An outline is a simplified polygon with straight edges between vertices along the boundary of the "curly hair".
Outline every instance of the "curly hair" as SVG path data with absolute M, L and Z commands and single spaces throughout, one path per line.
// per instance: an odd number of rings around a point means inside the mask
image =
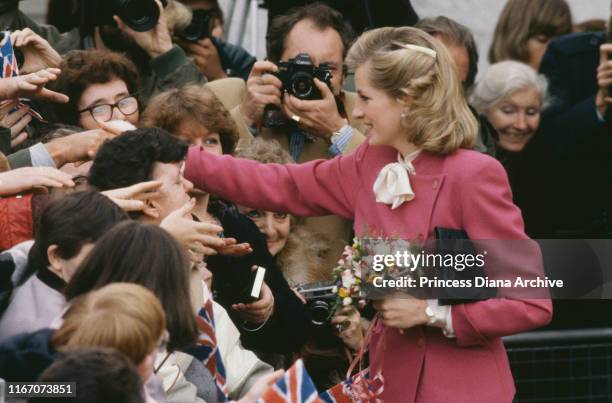
M 52 104 L 50 112 L 53 121 L 71 125 L 79 125 L 80 114 L 78 104 L 82 95 L 91 84 L 104 84 L 116 79 L 124 81 L 130 93 L 138 98 L 140 87 L 140 78 L 136 67 L 133 62 L 124 55 L 114 52 L 99 50 L 74 50 L 64 55 L 60 65 L 61 73 L 57 80 L 49 85 L 49 89 L 65 94 L 70 98 L 67 104 Z
M 213 92 L 208 87 L 197 85 L 188 85 L 181 88 L 174 88 L 158 94 L 150 100 L 142 116 L 141 123 L 142 127 L 157 127 L 165 130 L 189 141 L 178 131 L 183 123 L 193 121 L 204 127 L 210 132 L 219 133 L 223 154 L 233 154 L 239 137 L 238 129 L 230 114 Z

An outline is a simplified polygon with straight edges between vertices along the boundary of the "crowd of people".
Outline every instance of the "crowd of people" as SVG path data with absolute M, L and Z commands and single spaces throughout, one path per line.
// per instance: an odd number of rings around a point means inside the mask
M 257 60 L 240 47 L 224 41 L 223 13 L 216 0 L 151 0 L 156 18 L 146 30 L 116 9 L 104 21 L 101 8 L 84 12 L 87 2 L 50 0 L 47 25 L 40 25 L 19 10 L 19 1 L 0 1 L 2 72 L 0 87 L 0 377 L 8 381 L 77 382 L 76 402 L 255 402 L 300 357 L 319 393 L 332 388 L 368 365 L 367 394 L 353 401 L 420 402 L 457 401 L 510 402 L 516 391 L 501 337 L 547 326 L 576 327 L 570 316 L 578 301 L 553 308 L 552 300 L 495 298 L 447 303 L 437 299 L 387 298 L 367 302 L 363 309 L 337 308 L 320 324 L 302 290 L 335 281 L 333 271 L 346 245 L 369 235 L 431 240 L 437 227 L 461 230 L 472 240 L 585 239 L 612 237 L 612 44 L 606 42 L 605 21 L 574 22 L 566 0 L 508 0 L 496 24 L 487 70 L 478 72 L 479 49 L 469 28 L 446 16 L 419 19 L 410 6 L 410 15 L 377 25 L 324 3 L 298 2 L 290 9 L 271 1 L 265 60 Z M 598 301 L 580 314 L 580 325 L 601 326 L 611 323 L 607 304 Z M 287 83 L 287 68 L 291 74 L 307 71 L 313 78 L 305 93 L 303 79 Z M 257 298 L 248 294 L 258 268 L 266 268 Z M 549 268 L 553 257 L 535 247 L 529 250 Z

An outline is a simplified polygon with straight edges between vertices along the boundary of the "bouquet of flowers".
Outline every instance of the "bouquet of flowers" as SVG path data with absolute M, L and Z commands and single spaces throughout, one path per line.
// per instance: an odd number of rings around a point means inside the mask
M 352 246 L 346 245 L 337 266 L 333 270 L 334 278 L 336 285 L 332 290 L 337 296 L 335 304 L 333 306 L 334 311 L 340 307 L 352 306 L 358 309 L 362 309 L 366 303 L 364 294 L 362 288 L 362 275 L 367 269 L 367 262 L 363 259 L 364 251 L 359 240 L 355 238 Z

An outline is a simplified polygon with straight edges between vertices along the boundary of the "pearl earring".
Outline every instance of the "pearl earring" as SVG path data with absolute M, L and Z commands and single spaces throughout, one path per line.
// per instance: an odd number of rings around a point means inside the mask
M 407 110 L 403 109 L 400 115 L 401 119 L 405 119 L 407 116 Z

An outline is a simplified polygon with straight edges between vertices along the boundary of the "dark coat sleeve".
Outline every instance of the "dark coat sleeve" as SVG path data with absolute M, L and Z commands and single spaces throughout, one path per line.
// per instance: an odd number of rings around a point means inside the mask
M 228 312 L 232 320 L 241 333 L 241 340 L 244 346 L 251 349 L 284 354 L 298 351 L 304 344 L 309 335 L 310 327 L 310 320 L 308 311 L 290 288 L 286 280 L 276 265 L 274 257 L 268 252 L 267 245 L 264 237 L 254 223 L 246 217 L 234 211 L 229 210 L 221 218 L 221 223 L 224 229 L 224 236 L 236 238 L 238 243 L 249 242 L 254 252 L 242 257 L 214 256 L 209 258 L 207 263 L 213 274 L 213 289 L 215 293 L 215 300 L 221 304 Z M 265 281 L 273 293 L 275 302 L 273 314 L 263 327 L 255 331 L 246 330 L 259 327 L 252 324 L 247 324 L 232 311 L 231 305 L 236 302 L 234 293 L 235 289 L 234 285 L 236 272 L 247 273 L 254 264 L 266 268 Z

